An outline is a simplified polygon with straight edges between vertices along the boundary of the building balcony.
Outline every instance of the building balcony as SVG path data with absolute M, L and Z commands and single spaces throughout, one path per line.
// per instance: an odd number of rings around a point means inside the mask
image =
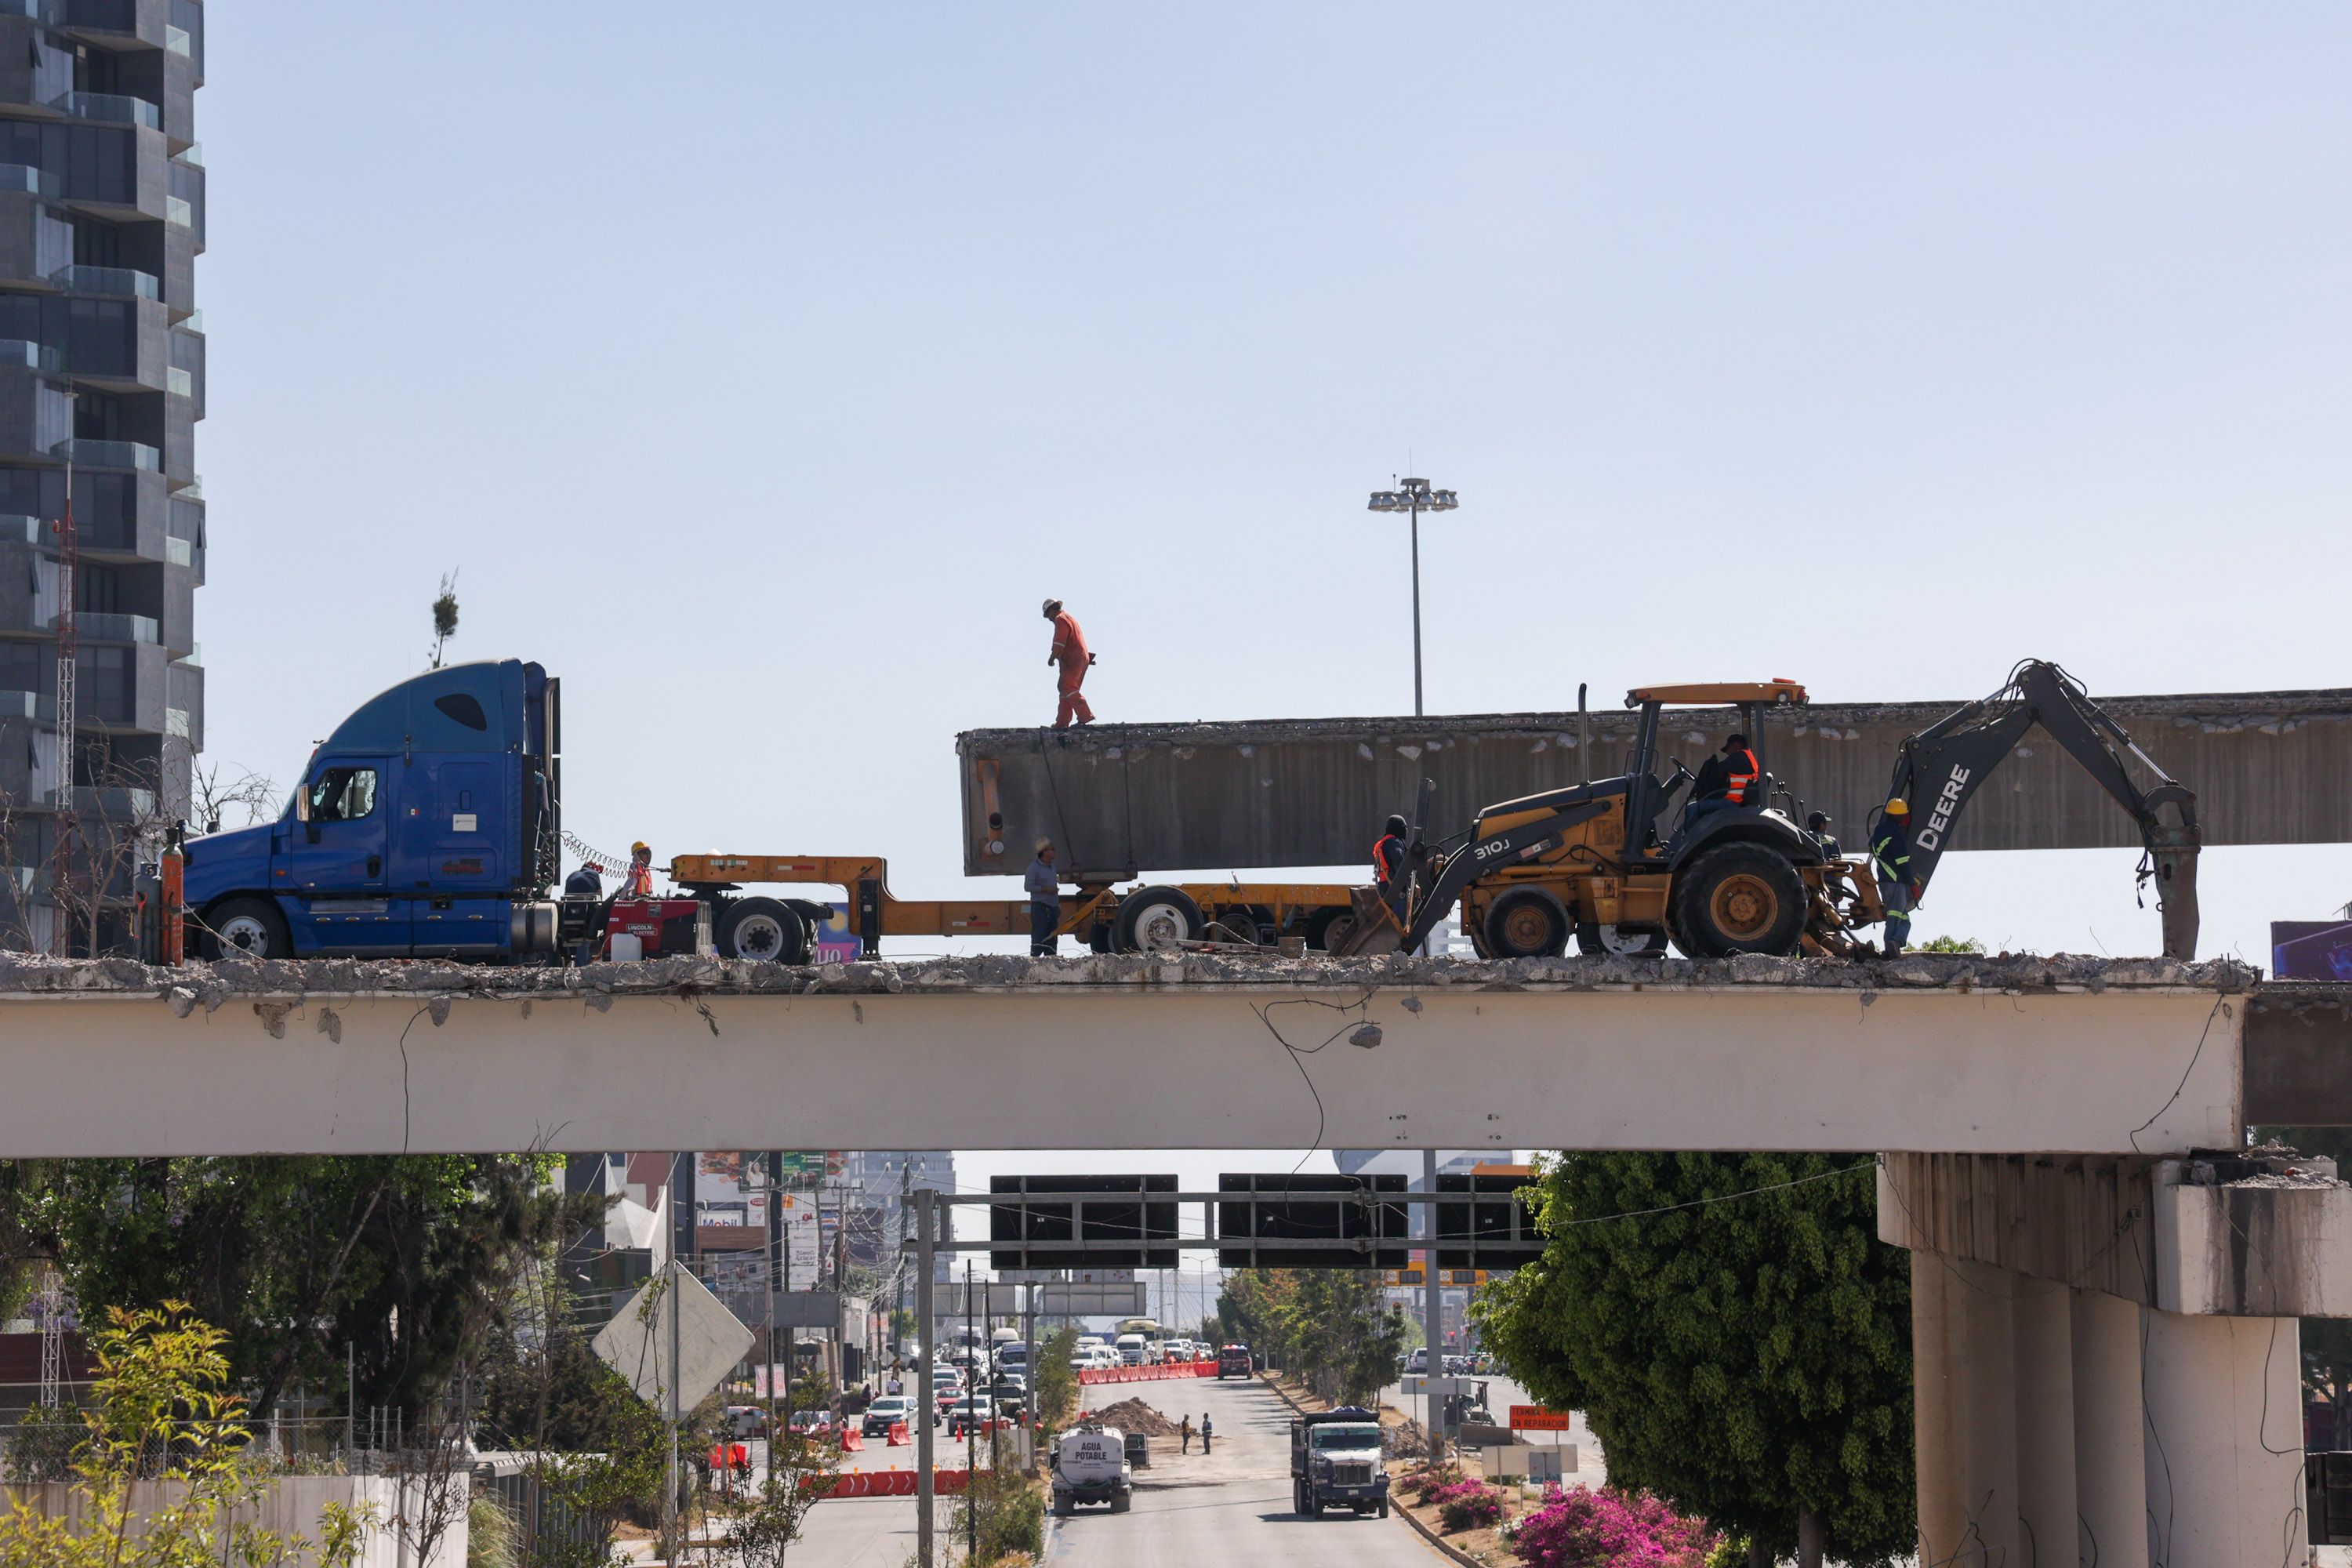
M 0 690 L 0 719 L 25 719 L 41 722 L 55 722 L 55 694 L 14 690 Z
M 153 816 L 156 807 L 155 792 L 137 787 L 77 785 L 71 792 L 71 809 L 81 816 L 112 821 L 127 821 Z M 50 810 L 63 809 L 59 802 L 64 792 L 52 787 L 41 793 L 39 799 Z
M 64 355 L 60 349 L 26 340 L 0 339 L 0 367 L 12 368 L 20 366 L 55 374 L 64 374 Z
M 62 190 L 62 181 L 56 174 L 35 166 L 13 163 L 0 163 L 0 190 L 26 192 L 51 198 L 60 196 Z
M 49 448 L 50 457 L 83 466 L 129 468 L 161 473 L 162 455 L 158 448 L 137 442 L 85 438 L 73 438 L 54 443 Z
M 133 123 L 161 132 L 161 106 L 144 100 L 123 94 L 68 92 L 50 101 L 47 107 L 70 118 L 106 121 Z
M 161 302 L 161 281 L 155 275 L 132 268 L 74 265 L 62 268 L 51 275 L 48 280 L 67 292 L 142 298 Z
M 73 618 L 77 637 L 95 640 L 159 644 L 161 640 L 160 624 L 154 617 L 121 613 L 78 611 Z M 58 617 L 52 616 L 49 626 L 54 630 Z

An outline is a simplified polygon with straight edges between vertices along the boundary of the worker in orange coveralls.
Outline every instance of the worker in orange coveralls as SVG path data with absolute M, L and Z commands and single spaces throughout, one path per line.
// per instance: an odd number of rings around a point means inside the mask
M 1048 597 L 1043 604 L 1043 616 L 1055 624 L 1055 637 L 1047 663 L 1061 665 L 1058 685 L 1060 699 L 1055 728 L 1069 727 L 1074 718 L 1080 726 L 1093 721 L 1094 716 L 1080 689 L 1086 673 L 1094 661 L 1076 620 L 1064 609 L 1062 601 Z

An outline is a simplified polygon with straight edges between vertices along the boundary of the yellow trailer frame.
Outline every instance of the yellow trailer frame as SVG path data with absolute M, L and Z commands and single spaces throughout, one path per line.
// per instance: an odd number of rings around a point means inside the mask
M 747 855 L 714 853 L 678 855 L 666 870 L 672 880 L 698 896 L 721 893 L 749 884 L 798 884 L 842 888 L 852 928 L 867 957 L 877 956 L 881 937 L 1026 936 L 1031 933 L 1029 903 L 1023 900 L 899 900 L 888 890 L 885 857 Z M 1220 926 L 1226 940 L 1255 940 L 1267 932 L 1308 936 L 1310 945 L 1328 946 L 1344 939 L 1354 920 L 1349 889 L 1339 884 L 1171 883 L 1135 889 L 1135 893 L 1170 889 L 1191 899 L 1206 926 Z M 1119 908 L 1128 897 L 1108 885 L 1090 885 L 1060 896 L 1061 915 L 1055 934 L 1076 936 L 1098 951 L 1108 951 Z M 1258 935 L 1242 937 L 1244 925 Z M 1207 930 L 1194 934 L 1217 939 Z

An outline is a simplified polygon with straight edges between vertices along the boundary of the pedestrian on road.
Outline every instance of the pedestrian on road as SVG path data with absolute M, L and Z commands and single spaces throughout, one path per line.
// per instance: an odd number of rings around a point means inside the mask
M 1055 869 L 1055 849 L 1051 838 L 1042 837 L 1036 841 L 1035 858 L 1024 873 L 1024 889 L 1030 903 L 1031 956 L 1052 956 L 1057 952 L 1058 939 L 1055 931 L 1061 916 L 1057 874 Z
M 1043 604 L 1044 617 L 1054 623 L 1055 635 L 1047 663 L 1061 665 L 1058 681 L 1059 702 L 1055 728 L 1069 727 L 1074 718 L 1080 726 L 1093 721 L 1094 716 L 1080 689 L 1084 679 L 1094 661 L 1076 620 L 1065 610 L 1061 600 L 1048 597 Z
M 1209 1415 L 1204 1413 L 1201 1426 L 1201 1435 L 1204 1458 L 1211 1452 L 1213 1431 L 1213 1423 Z
M 1193 1436 L 1193 1428 L 1189 1415 L 1182 1418 L 1180 1427 L 1180 1433 L 1182 1442 L 1181 1453 L 1189 1455 L 1190 1444 Z

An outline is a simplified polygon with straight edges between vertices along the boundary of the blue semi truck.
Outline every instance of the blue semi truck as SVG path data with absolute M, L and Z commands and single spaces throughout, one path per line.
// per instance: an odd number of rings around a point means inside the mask
M 313 752 L 278 821 L 196 838 L 185 846 L 184 900 L 204 957 L 240 952 L 257 957 L 430 956 L 488 961 L 555 953 L 562 907 L 552 896 L 560 847 L 560 683 L 537 664 L 508 660 L 446 666 L 394 685 L 356 710 Z

